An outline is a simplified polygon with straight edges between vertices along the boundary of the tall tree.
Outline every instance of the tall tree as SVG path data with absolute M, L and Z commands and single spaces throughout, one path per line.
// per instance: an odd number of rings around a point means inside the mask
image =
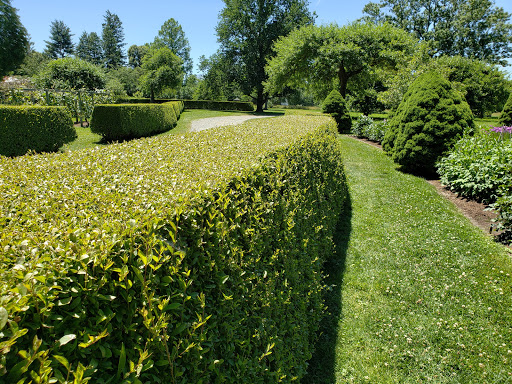
M 0 0 L 0 78 L 18 67 L 23 61 L 27 53 L 29 47 L 27 31 L 20 21 L 15 8 L 11 7 L 10 0 Z
M 71 34 L 70 28 L 62 21 L 58 20 L 54 20 L 51 24 L 50 29 L 50 41 L 45 41 L 46 45 L 46 48 L 44 52 L 47 56 L 53 59 L 62 58 L 66 56 L 70 55 L 74 53 L 74 45 L 71 38 L 74 34 Z
M 104 63 L 107 68 L 117 68 L 123 64 L 125 56 L 123 52 L 123 47 L 125 46 L 124 39 L 124 33 L 122 23 L 117 15 L 112 13 L 108 9 L 104 17 L 104 23 L 102 23 L 102 43 Z
M 50 40 L 44 41 L 46 44 L 46 48 L 44 51 L 45 55 L 52 59 L 56 59 L 65 57 L 70 55 L 74 53 L 74 46 L 71 40 L 72 33 L 68 26 L 61 20 L 53 20 L 50 26 Z
M 268 62 L 267 71 L 269 78 L 265 88 L 273 93 L 281 91 L 285 86 L 300 86 L 305 83 L 310 84 L 319 93 L 328 91 L 336 85 L 343 98 L 347 93 L 347 87 L 350 81 L 357 79 L 364 81 L 371 78 L 370 74 L 377 68 L 394 69 L 398 62 L 405 61 L 412 53 L 416 46 L 417 41 L 406 32 L 388 24 L 376 25 L 369 23 L 354 23 L 341 27 L 333 24 L 326 26 L 306 26 L 291 33 L 287 36 L 279 39 L 274 45 L 275 57 Z
M 268 96 L 264 89 L 263 83 L 267 78 L 265 67 L 267 60 L 273 56 L 272 43 L 281 36 L 286 35 L 296 28 L 313 23 L 315 17 L 308 9 L 308 0 L 224 0 L 225 6 L 219 15 L 220 19 L 216 29 L 223 55 L 241 69 L 237 73 L 244 74 L 237 79 L 244 93 L 252 97 L 256 104 L 258 113 L 262 111 Z
M 430 42 L 435 55 L 459 55 L 465 57 L 488 61 L 496 64 L 507 65 L 506 58 L 512 57 L 512 33 L 511 14 L 494 5 L 492 0 L 381 0 L 377 2 L 370 2 L 364 7 L 365 19 L 377 22 L 385 20 L 396 26 L 416 35 L 419 39 Z
M 140 79 L 141 88 L 150 95 L 151 102 L 154 102 L 155 96 L 159 94 L 165 87 L 173 88 L 178 86 L 182 83 L 183 75 L 182 67 L 183 65 L 182 60 L 167 47 L 150 49 L 143 59 L 142 69 L 143 73 Z
M 128 65 L 134 68 L 140 67 L 142 65 L 142 61 L 144 57 L 147 53 L 150 48 L 149 44 L 139 46 L 137 45 L 131 45 L 128 50 Z
M 79 43 L 76 47 L 76 53 L 77 57 L 90 62 L 96 65 L 101 65 L 103 61 L 102 42 L 99 36 L 94 32 L 88 33 L 84 31 L 80 37 Z
M 191 72 L 193 65 L 190 55 L 190 45 L 180 24 L 175 19 L 171 18 L 162 25 L 162 26 L 158 33 L 158 35 L 155 39 L 153 44 L 158 48 L 165 46 L 167 47 L 179 57 L 183 60 L 184 66 L 184 70 L 187 74 Z

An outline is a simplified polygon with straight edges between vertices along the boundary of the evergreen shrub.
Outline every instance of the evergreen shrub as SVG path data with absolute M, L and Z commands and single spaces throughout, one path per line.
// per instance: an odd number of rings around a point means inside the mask
M 91 123 L 91 131 L 100 135 L 107 141 L 125 140 L 135 138 L 145 137 L 170 130 L 176 125 L 178 118 L 176 111 L 182 109 L 181 102 L 168 102 L 161 104 L 126 104 L 96 105 L 94 108 Z
M 56 155 L 0 158 L 0 211 L 4 213 L 0 220 L 0 383 L 30 382 L 153 383 L 296 383 L 305 373 L 323 310 L 324 283 L 321 271 L 323 262 L 333 254 L 332 236 L 348 194 L 334 120 L 326 117 L 287 116 L 273 119 L 253 120 L 242 125 L 181 136 L 160 136 Z
M 0 155 L 7 156 L 18 156 L 23 155 L 30 151 L 39 152 L 55 152 L 66 143 L 73 141 L 77 136 L 76 131 L 72 124 L 72 118 L 68 111 L 63 107 L 31 106 L 0 106 Z
M 512 92 L 511 92 L 505 104 L 499 119 L 499 124 L 503 126 L 512 126 Z
M 399 164 L 407 171 L 427 175 L 435 174 L 435 164 L 461 137 L 465 131 L 471 131 L 474 127 L 473 118 L 470 108 L 460 93 L 453 88 L 450 82 L 437 73 L 433 72 L 426 72 L 418 77 L 410 87 L 389 123 L 389 128 L 382 142 L 384 150 Z
M 337 90 L 333 90 L 325 99 L 322 105 L 322 112 L 330 114 L 335 120 L 338 126 L 338 131 L 341 133 L 346 133 L 350 132 L 352 124 L 351 118 L 349 114 L 348 110 L 346 106 L 345 100 L 342 96 Z

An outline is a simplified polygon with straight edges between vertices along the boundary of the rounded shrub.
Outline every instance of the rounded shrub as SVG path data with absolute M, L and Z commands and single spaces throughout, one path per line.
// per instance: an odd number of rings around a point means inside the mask
M 347 109 L 345 100 L 342 96 L 337 90 L 333 90 L 326 98 L 323 103 L 322 108 L 322 112 L 330 114 L 335 120 L 338 126 L 338 131 L 341 133 L 345 133 L 350 132 L 352 124 L 350 116 Z
M 512 92 L 511 92 L 501 114 L 500 118 L 499 123 L 504 126 L 508 126 L 512 125 Z
M 450 82 L 437 73 L 433 72 L 426 72 L 417 78 L 406 93 L 389 124 L 388 129 L 382 142 L 383 148 L 392 158 L 395 162 L 401 165 L 405 171 L 425 175 L 435 174 L 435 164 L 461 137 L 465 130 L 472 130 L 474 126 L 473 116 L 469 106 L 460 93 L 453 88 Z

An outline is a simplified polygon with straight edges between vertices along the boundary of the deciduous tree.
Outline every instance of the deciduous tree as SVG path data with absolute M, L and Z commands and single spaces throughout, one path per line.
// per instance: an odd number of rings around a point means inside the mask
M 265 71 L 265 62 L 275 54 L 272 50 L 272 44 L 276 39 L 289 33 L 296 28 L 313 23 L 314 17 L 308 9 L 308 0 L 223 0 L 225 5 L 219 16 L 220 18 L 216 29 L 222 52 L 234 65 L 239 67 L 237 79 L 244 93 L 251 96 L 256 104 L 258 113 L 262 111 L 268 96 L 264 89 L 263 83 L 267 78 Z
M 366 14 L 365 18 L 377 22 L 385 20 L 396 26 L 416 35 L 419 39 L 430 42 L 435 54 L 440 55 L 458 55 L 506 65 L 506 59 L 512 56 L 512 33 L 511 14 L 500 7 L 496 7 L 492 0 L 379 0 L 381 1 L 368 3 L 363 10 Z
M 306 82 L 320 92 L 331 89 L 336 85 L 341 95 L 346 98 L 348 82 L 357 78 L 363 79 L 377 68 L 394 68 L 398 62 L 406 60 L 410 56 L 416 45 L 417 41 L 406 32 L 388 24 L 376 25 L 369 23 L 354 23 L 341 27 L 334 24 L 323 26 L 306 26 L 293 31 L 287 36 L 280 38 L 274 45 L 275 57 L 270 60 L 266 69 L 268 76 L 266 89 L 272 93 L 279 92 L 286 86 L 300 86 Z
M 63 21 L 59 20 L 55 20 L 51 23 L 50 30 L 50 41 L 45 41 L 46 45 L 46 48 L 44 52 L 47 56 L 53 59 L 62 58 L 66 56 L 70 55 L 74 53 L 74 45 L 71 38 L 72 36 L 70 29 Z
M 164 23 L 159 31 L 157 36 L 154 41 L 154 46 L 158 48 L 165 46 L 169 48 L 174 53 L 183 60 L 184 69 L 185 73 L 190 73 L 193 66 L 192 60 L 190 57 L 190 45 L 180 24 L 175 19 L 171 18 Z
M 140 79 L 141 88 L 150 95 L 151 102 L 154 102 L 155 95 L 162 91 L 166 87 L 176 87 L 180 85 L 183 79 L 182 60 L 167 47 L 150 49 L 143 59 L 142 68 L 143 73 Z
M 16 11 L 16 9 L 11 6 L 10 0 L 0 0 L 0 78 L 18 67 L 23 61 L 27 53 L 27 50 L 29 46 L 26 28 L 21 23 Z
M 62 90 L 73 89 L 87 89 L 91 90 L 104 88 L 105 84 L 105 74 L 102 68 L 84 60 L 77 58 L 67 57 L 58 59 L 48 62 L 46 66 L 35 78 L 36 83 L 43 88 L 64 89 Z

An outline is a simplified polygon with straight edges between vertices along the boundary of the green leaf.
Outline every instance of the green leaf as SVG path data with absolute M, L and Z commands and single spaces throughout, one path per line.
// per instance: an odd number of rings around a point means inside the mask
M 60 346 L 66 345 L 66 344 L 75 339 L 76 339 L 76 334 L 69 334 L 60 338 L 58 342 Z
M 8 318 L 8 314 L 7 310 L 3 307 L 0 307 L 0 330 L 2 330 L 5 326 L 7 324 Z
M 69 371 L 70 369 L 70 365 L 68 361 L 65 357 L 58 355 L 54 355 L 53 358 L 61 364 Z
M 122 343 L 121 352 L 119 360 L 117 373 L 116 378 L 118 379 L 122 377 L 126 363 L 126 352 L 125 348 L 124 343 Z

